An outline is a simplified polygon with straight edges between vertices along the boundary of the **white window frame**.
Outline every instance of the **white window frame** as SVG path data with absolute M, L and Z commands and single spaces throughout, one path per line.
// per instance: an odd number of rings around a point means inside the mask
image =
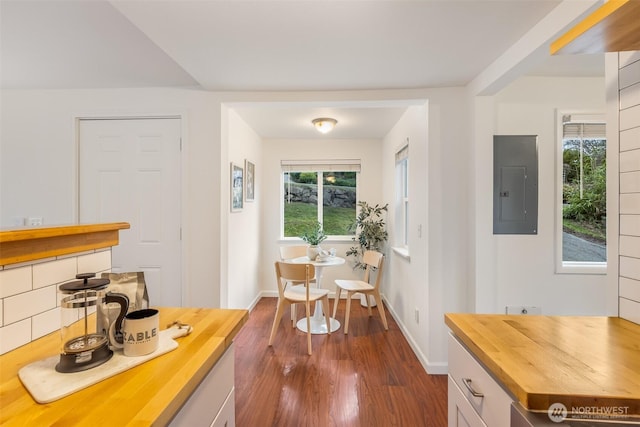
M 408 248 L 408 216 L 409 208 L 408 179 L 409 169 L 408 144 L 405 144 L 396 154 L 396 175 L 397 179 L 396 194 L 396 207 L 398 215 L 396 219 L 397 229 L 397 233 L 395 245 L 401 248 Z
M 556 172 L 555 176 L 556 192 L 555 215 L 555 265 L 557 274 L 589 274 L 602 275 L 606 274 L 607 268 L 607 262 L 589 262 L 563 261 L 563 156 L 563 115 L 580 116 L 580 121 L 589 122 L 605 122 L 605 114 L 602 112 L 569 110 L 556 110 Z
M 407 138 L 406 142 L 396 151 L 395 158 L 395 186 L 394 209 L 395 212 L 394 219 L 395 224 L 394 229 L 394 245 L 392 248 L 395 253 L 405 258 L 409 259 L 409 195 L 409 170 L 410 166 L 409 157 L 409 139 Z
M 361 159 L 332 159 L 328 160 L 281 160 L 280 183 L 280 241 L 300 241 L 300 237 L 290 236 L 284 236 L 284 173 L 289 172 L 309 172 L 316 173 L 317 179 L 317 219 L 321 224 L 323 221 L 323 182 L 322 177 L 324 172 L 356 172 L 356 204 L 359 199 L 360 187 L 361 163 Z M 327 241 L 352 241 L 353 235 L 327 235 Z M 356 221 L 356 216 L 359 212 L 357 205 L 353 220 Z

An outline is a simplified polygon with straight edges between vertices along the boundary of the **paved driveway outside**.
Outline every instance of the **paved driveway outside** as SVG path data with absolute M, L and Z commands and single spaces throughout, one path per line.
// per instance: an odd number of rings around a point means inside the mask
M 563 232 L 563 261 L 581 261 L 602 262 L 606 262 L 606 246 L 593 243 L 565 232 Z

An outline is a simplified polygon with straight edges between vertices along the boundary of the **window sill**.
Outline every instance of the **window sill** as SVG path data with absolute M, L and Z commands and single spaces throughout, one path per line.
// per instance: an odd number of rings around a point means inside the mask
M 402 258 L 407 259 L 405 260 L 410 261 L 410 256 L 409 251 L 407 248 L 397 247 L 392 247 L 393 252 Z
M 557 267 L 556 274 L 578 274 L 605 275 L 607 272 L 607 263 L 572 262 L 563 262 Z

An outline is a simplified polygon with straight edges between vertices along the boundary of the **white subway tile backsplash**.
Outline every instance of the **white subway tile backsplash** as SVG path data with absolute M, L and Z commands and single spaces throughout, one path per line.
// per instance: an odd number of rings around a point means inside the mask
M 32 341 L 59 329 L 61 324 L 61 318 L 60 307 L 36 315 L 32 317 Z
M 4 318 L 5 324 L 13 323 L 55 308 L 57 304 L 56 288 L 55 284 L 47 287 L 35 290 L 10 297 L 4 299 Z
M 637 149 L 640 149 L 640 127 L 637 127 L 620 132 L 620 152 Z
M 33 265 L 33 287 L 35 289 L 67 281 L 75 277 L 77 273 L 77 263 L 75 258 L 67 258 Z
M 61 297 L 58 287 L 62 283 L 74 280 L 78 272 L 92 272 L 97 273 L 111 271 L 111 248 L 105 250 L 84 252 L 5 266 L 0 266 L 0 355 L 59 329 L 61 322 L 61 315 L 59 301 Z M 94 306 L 89 312 L 96 311 Z
M 0 298 L 3 298 L 30 291 L 32 290 L 32 266 L 28 266 L 24 267 L 7 269 L 0 271 Z
M 78 264 L 77 273 L 86 273 L 90 272 L 95 273 L 105 271 L 111 269 L 111 250 L 104 250 L 106 251 L 97 252 L 90 254 L 86 255 L 78 256 Z
M 42 259 L 41 259 L 13 264 L 5 266 L 5 269 L 15 268 L 26 267 L 34 265 L 40 263 L 52 261 L 56 259 L 56 257 L 50 257 Z
M 0 328 L 0 354 L 3 354 L 14 349 L 30 342 L 31 340 L 31 319 L 26 319 L 19 322 L 4 326 Z

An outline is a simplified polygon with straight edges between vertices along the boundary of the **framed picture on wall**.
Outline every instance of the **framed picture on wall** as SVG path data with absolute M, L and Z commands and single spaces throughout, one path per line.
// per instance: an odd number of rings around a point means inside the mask
M 231 212 L 240 212 L 243 208 L 243 202 L 244 172 L 242 167 L 232 162 L 231 165 L 231 178 L 230 182 L 231 204 Z
M 245 200 L 248 202 L 253 202 L 255 193 L 255 164 L 245 159 L 245 171 L 246 175 L 245 182 Z

